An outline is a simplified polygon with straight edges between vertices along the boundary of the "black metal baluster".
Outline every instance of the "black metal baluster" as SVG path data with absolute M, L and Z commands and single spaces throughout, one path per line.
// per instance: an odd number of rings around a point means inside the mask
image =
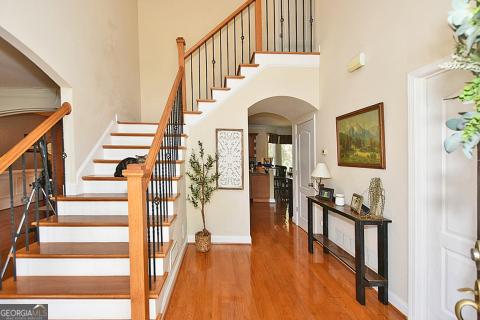
M 305 47 L 305 0 L 302 0 L 302 24 L 303 30 L 302 34 L 303 42 L 303 52 L 306 52 Z
M 208 61 L 207 63 L 208 59 L 207 46 L 207 42 L 204 43 L 205 59 L 205 90 L 206 94 L 205 99 L 208 99 Z
M 284 23 L 283 6 L 283 0 L 280 0 L 280 12 L 281 16 L 280 20 L 281 26 L 280 25 L 281 29 L 280 35 L 281 39 L 281 50 L 283 53 L 284 49 Z
M 274 47 L 274 51 L 276 51 L 276 19 L 276 0 L 273 0 L 273 24 L 274 22 L 273 29 L 274 30 L 273 33 L 274 34 L 273 38 L 274 44 L 273 42 Z
M 215 88 L 215 63 L 216 65 L 215 56 L 215 39 L 214 34 L 211 39 L 212 39 L 212 62 L 213 80 L 213 85 Z
M 288 52 L 292 51 L 291 50 L 291 23 L 290 6 L 290 0 L 287 0 L 288 14 Z
M 194 86 L 193 80 L 194 82 L 193 71 L 193 56 L 194 55 L 190 56 L 190 79 L 191 85 L 191 103 L 192 107 L 191 109 L 193 112 L 194 108 L 194 94 L 193 90 Z
M 250 62 L 250 60 L 252 55 L 251 50 L 251 14 L 250 10 L 251 6 L 250 4 L 248 7 L 248 35 L 249 41 L 248 39 L 249 45 L 249 54 L 248 58 Z
M 25 219 L 25 247 L 28 252 L 29 250 L 29 218 L 28 214 L 29 208 L 29 198 L 27 197 L 26 182 L 26 164 L 25 153 L 21 155 L 22 171 L 22 197 L 23 211 L 23 215 L 22 219 Z
M 149 283 L 149 287 L 151 290 L 152 286 L 152 265 L 151 256 L 152 258 L 150 235 L 150 224 L 151 226 L 150 219 L 150 209 L 149 211 L 150 205 L 150 194 L 148 189 L 147 187 L 146 194 L 146 198 L 147 224 L 147 233 L 148 253 L 148 265 Z
M 299 1 L 295 0 L 295 49 L 297 53 L 298 51 L 298 2 Z
M 222 87 L 223 69 L 223 65 L 222 48 L 222 30 L 221 28 L 219 32 L 220 34 L 219 45 L 220 67 L 220 86 L 218 87 Z M 213 93 L 212 95 L 212 100 L 213 98 Z
M 10 201 L 10 213 L 11 233 L 12 253 L 13 275 L 15 281 L 16 279 L 16 237 L 17 235 L 15 219 L 14 200 L 13 177 L 13 173 L 12 166 L 10 166 L 8 170 L 9 172 L 9 179 Z
M 161 175 L 161 164 L 162 166 L 161 159 L 161 152 L 159 151 L 157 155 L 157 160 L 156 164 L 159 176 L 159 180 L 160 186 L 158 195 L 159 199 L 159 216 L 157 216 L 157 223 L 159 223 L 160 237 L 160 245 L 163 246 L 163 224 L 162 220 L 163 212 L 163 201 L 162 196 L 163 182 L 163 178 Z
M 244 38 L 245 40 L 244 31 L 244 27 L 243 16 L 243 12 L 244 11 L 240 12 L 241 20 L 241 34 L 242 48 L 241 52 L 242 58 L 242 63 L 244 63 Z
M 234 72 L 235 72 L 237 65 L 237 53 L 236 36 L 236 15 L 234 18 Z
M 35 238 L 38 243 L 39 240 L 39 222 L 40 218 L 39 213 L 39 197 L 40 193 L 39 186 L 38 167 L 37 162 L 37 144 L 33 144 L 33 154 L 34 176 L 34 185 L 33 185 L 35 192 L 35 219 L 36 223 L 35 232 Z
M 201 47 L 199 47 L 198 50 L 198 99 L 201 99 Z M 198 107 L 198 103 L 197 101 L 197 105 Z
M 229 33 L 228 28 L 229 24 L 228 22 L 226 26 L 227 28 L 227 41 L 226 45 L 227 53 L 227 75 L 230 75 L 229 70 L 230 65 L 229 62 Z
M 152 221 L 151 222 L 150 227 L 148 231 L 151 235 L 150 239 L 149 244 L 152 250 L 152 256 L 153 274 L 153 278 L 155 282 L 156 276 L 156 252 L 155 243 L 156 239 L 155 228 L 155 222 L 154 218 L 155 214 L 155 200 L 156 202 L 155 195 L 156 197 L 155 190 L 155 186 L 154 181 L 155 177 L 152 170 L 152 174 L 150 182 L 150 192 L 152 197 L 151 202 L 151 208 L 150 215 L 147 215 L 148 220 Z
M 52 159 L 52 167 L 53 173 L 52 171 L 53 187 L 53 193 L 54 197 L 58 196 L 58 189 L 57 185 L 58 183 L 57 170 L 56 159 L 57 161 L 56 155 L 58 155 L 58 148 L 56 130 L 58 130 L 58 126 L 57 126 L 52 129 L 51 134 L 51 139 L 52 151 L 51 155 Z M 58 211 L 57 203 L 56 198 L 54 203 L 55 207 L 55 213 L 59 212 Z
M 269 49 L 269 27 L 268 20 L 269 16 L 268 5 L 268 0 L 265 0 L 265 4 L 266 12 L 265 14 L 266 18 L 266 38 L 267 52 Z M 260 1 L 262 0 L 258 0 L 256 1 Z
M 159 222 L 158 220 L 159 210 L 160 200 L 159 196 L 160 188 L 160 184 L 161 182 L 158 170 L 157 162 L 157 158 L 156 160 L 153 169 L 155 173 L 154 175 L 155 179 L 154 183 L 155 185 L 155 213 L 152 218 L 153 218 L 154 231 L 156 232 L 155 250 L 159 251 L 159 244 L 161 240 L 158 226 Z M 156 261 L 156 256 L 154 253 L 155 259 Z
M 312 0 L 310 0 L 310 34 L 310 51 L 313 52 L 313 18 L 313 7 Z

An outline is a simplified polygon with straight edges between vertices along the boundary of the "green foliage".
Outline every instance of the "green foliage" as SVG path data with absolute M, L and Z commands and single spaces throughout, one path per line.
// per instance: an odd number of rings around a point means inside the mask
M 444 68 L 454 70 L 465 70 L 471 72 L 474 76 L 473 80 L 467 83 L 458 98 L 465 103 L 470 103 L 474 106 L 472 111 L 460 114 L 461 117 L 448 120 L 446 124 L 449 129 L 456 131 L 444 141 L 444 147 L 447 152 L 452 152 L 462 146 L 464 152 L 467 157 L 471 158 L 474 150 L 480 141 L 480 0 L 452 0 L 453 9 L 449 14 L 448 20 L 449 24 L 454 31 L 457 44 L 455 53 L 452 57 L 453 60 L 441 66 Z
M 203 226 L 203 230 L 206 231 L 205 218 L 205 205 L 210 202 L 213 192 L 217 189 L 216 186 L 217 181 L 220 175 L 216 171 L 216 164 L 218 160 L 218 156 L 206 155 L 204 149 L 202 142 L 198 141 L 199 150 L 198 155 L 193 149 L 189 160 L 190 170 L 185 174 L 190 178 L 189 193 L 186 200 L 190 201 L 195 208 L 200 208 L 201 210 Z

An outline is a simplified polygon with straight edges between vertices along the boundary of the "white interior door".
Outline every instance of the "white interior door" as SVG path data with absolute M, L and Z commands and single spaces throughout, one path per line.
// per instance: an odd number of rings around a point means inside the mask
M 455 319 L 454 310 L 455 303 L 460 299 L 473 296 L 457 292 L 458 288 L 467 287 L 472 288 L 476 277 L 476 270 L 474 262 L 470 259 L 470 250 L 474 245 L 476 238 L 476 192 L 477 188 L 476 169 L 476 158 L 468 160 L 460 150 L 452 154 L 447 154 L 443 148 L 443 140 L 452 133 L 445 125 L 446 120 L 458 115 L 458 112 L 471 110 L 472 105 L 464 105 L 456 99 L 450 100 L 444 99 L 457 96 L 466 81 L 472 79 L 470 75 L 457 72 L 445 72 L 427 80 L 428 130 L 428 170 L 428 263 L 428 297 L 427 312 L 429 320 L 448 319 Z M 465 319 L 476 319 L 476 313 L 472 310 L 464 310 Z
M 311 172 L 313 171 L 315 164 L 315 150 L 314 143 L 315 145 L 314 132 L 314 121 L 312 119 L 298 125 L 297 126 L 297 165 L 298 205 L 299 205 L 298 212 L 298 225 L 305 230 L 307 230 L 307 203 L 306 196 L 312 194 L 312 188 L 308 186 L 311 181 Z

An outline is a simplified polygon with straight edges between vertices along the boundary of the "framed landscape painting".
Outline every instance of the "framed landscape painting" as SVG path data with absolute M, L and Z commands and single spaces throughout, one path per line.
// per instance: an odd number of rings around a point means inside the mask
M 337 149 L 338 165 L 341 166 L 371 168 L 384 169 L 386 168 L 385 150 L 384 119 L 384 107 L 382 102 L 377 104 L 348 114 L 340 116 L 336 118 L 337 139 Z

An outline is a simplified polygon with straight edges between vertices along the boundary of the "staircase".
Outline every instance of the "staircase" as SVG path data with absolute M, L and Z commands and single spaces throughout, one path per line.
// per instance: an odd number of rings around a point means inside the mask
M 16 225 L 13 202 L 11 206 L 12 250 L 10 254 L 13 276 L 0 283 L 0 304 L 48 304 L 49 319 L 161 319 L 167 307 L 187 242 L 185 160 L 188 155 L 187 144 L 190 127 L 195 134 L 202 125 L 202 121 L 226 102 L 266 68 L 272 65 L 318 65 L 318 53 L 313 53 L 312 30 L 312 2 L 303 3 L 303 28 L 299 27 L 295 16 L 298 8 L 284 7 L 282 0 L 248 0 L 186 52 L 183 38 L 177 38 L 179 68 L 159 122 L 146 123 L 121 121 L 114 124 L 98 148 L 91 152 L 94 156 L 85 160 L 87 164 L 74 194 L 59 190 L 62 165 L 63 143 L 54 139 L 53 129 L 70 111 L 69 104 L 62 107 L 0 159 L 0 173 L 8 170 L 11 178 L 13 166 L 22 162 L 27 151 L 43 155 L 37 170 L 47 172 L 52 183 L 49 188 L 45 183 L 47 197 L 41 197 L 39 184 L 34 186 L 36 194 L 30 207 L 25 203 L 22 216 L 26 221 L 15 231 Z M 123 158 L 147 155 L 146 163 L 129 165 L 123 172 L 124 177 L 113 177 L 116 167 Z M 45 151 L 49 142 L 54 146 L 51 160 Z M 303 36 L 303 55 L 296 54 L 301 43 Z M 50 159 L 53 163 L 52 173 L 46 166 Z M 40 213 L 46 209 L 46 218 L 40 218 Z M 276 33 L 276 28 L 281 28 L 281 38 Z M 19 239 L 26 234 L 21 244 Z
M 83 177 L 84 190 L 82 194 L 57 197 L 57 214 L 38 221 L 40 240 L 29 245 L 29 250 L 22 248 L 16 252 L 16 281 L 12 278 L 5 280 L 0 294 L 1 303 L 49 304 L 49 317 L 53 319 L 71 318 L 82 319 L 92 318 L 99 319 L 130 319 L 130 276 L 127 178 L 114 178 L 113 173 L 120 159 L 148 153 L 158 126 L 154 124 L 119 122 L 115 131 L 110 133 L 110 143 L 103 146 L 102 157 L 93 160 L 94 174 Z M 155 319 L 162 303 L 161 294 L 165 283 L 179 255 L 181 243 L 176 242 L 182 237 L 178 224 L 178 217 L 184 218 L 185 213 L 178 204 L 181 198 L 179 193 L 184 191 L 183 175 L 185 162 L 183 157 L 187 136 L 182 134 L 178 157 L 168 161 L 175 166 L 176 175 L 172 177 L 172 194 L 165 200 L 170 213 L 162 224 L 163 242 L 155 252 L 155 269 L 156 281 L 149 291 L 150 318 Z M 158 180 L 165 179 L 159 176 Z

